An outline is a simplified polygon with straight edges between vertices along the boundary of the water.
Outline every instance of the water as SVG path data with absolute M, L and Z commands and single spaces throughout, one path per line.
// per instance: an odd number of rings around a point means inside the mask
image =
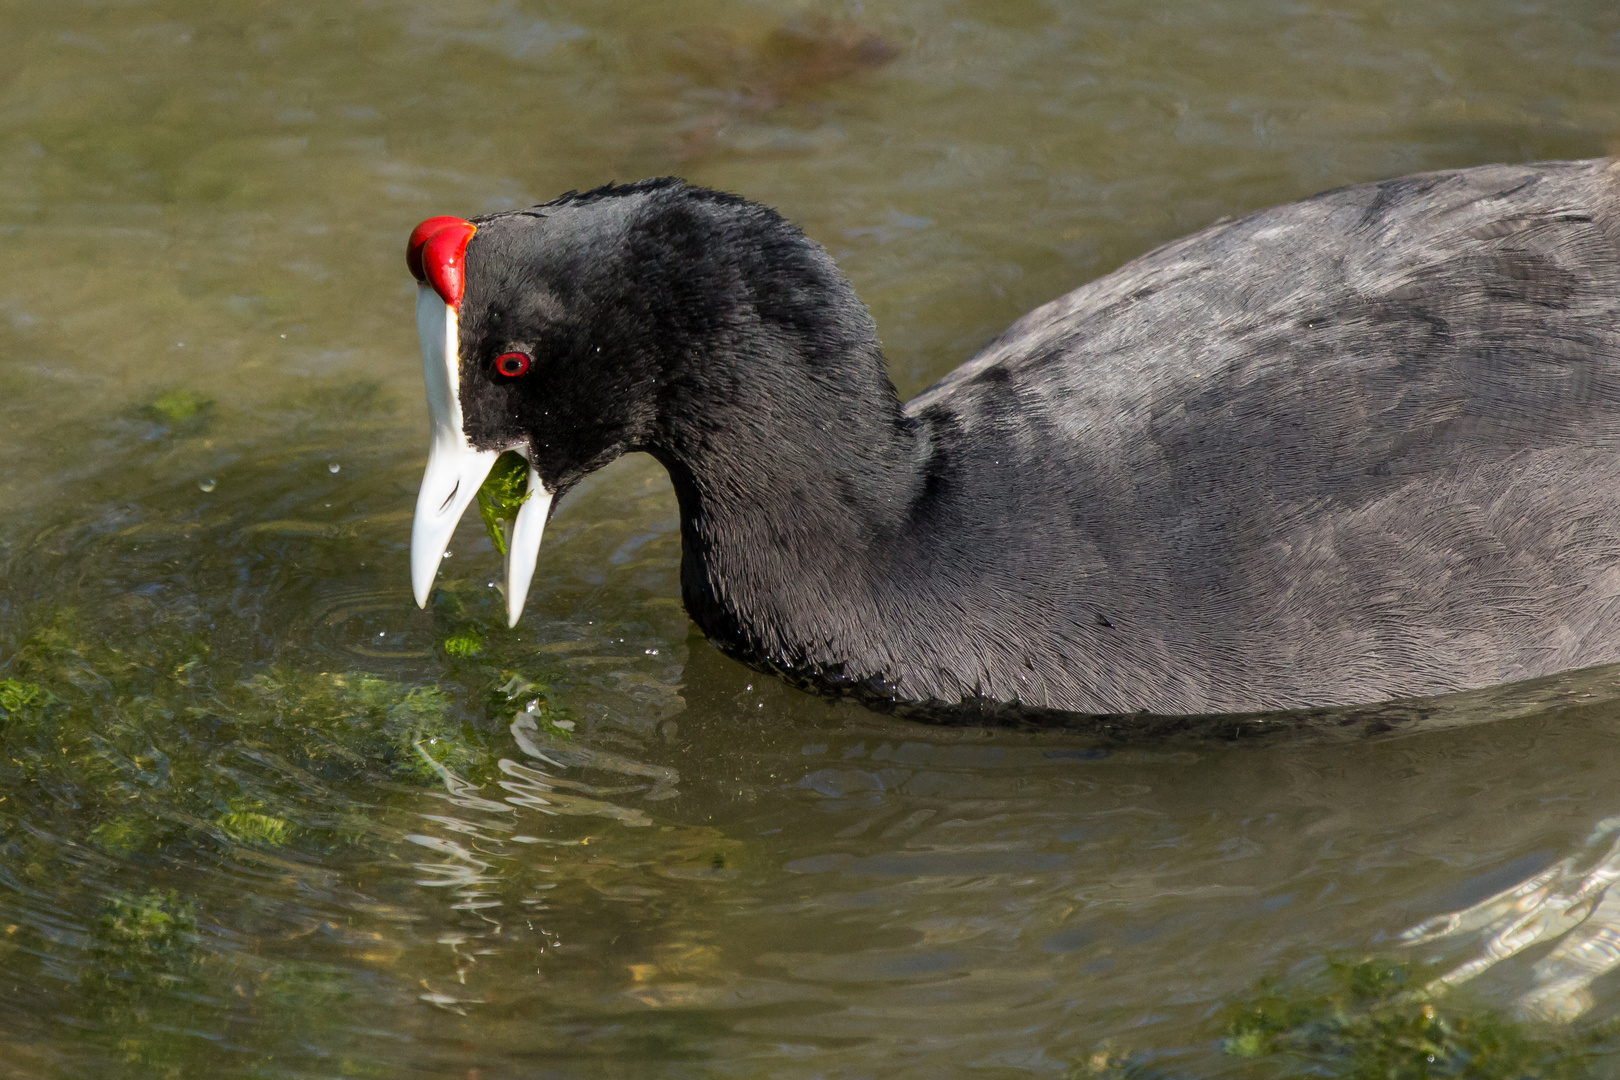
M 1222 1053 L 1225 1017 L 1263 975 L 1310 980 L 1331 957 L 1409 956 L 1447 972 L 1486 956 L 1468 985 L 1484 1007 L 1590 1025 L 1614 1017 L 1611 818 L 1620 812 L 1614 708 L 1575 690 L 1531 715 L 1372 743 L 1099 747 L 1077 736 L 934 729 L 811 699 L 722 659 L 692 632 L 678 601 L 676 508 L 656 465 L 627 459 L 593 479 L 553 519 L 523 624 L 504 629 L 494 554 L 471 521 L 456 538 L 429 612 L 410 603 L 405 543 L 427 434 L 402 243 L 421 217 L 500 210 L 607 181 L 674 172 L 776 205 L 832 250 L 874 312 L 902 394 L 919 391 L 1027 309 L 1213 219 L 1351 182 L 1443 166 L 1602 154 L 1620 132 L 1620 10 L 1607 0 L 1388 3 L 913 0 L 846 5 L 763 2 L 33 3 L 0 4 L 9 62 L 0 79 L 0 679 L 0 900 L 0 1074 L 10 1077 L 1060 1076 L 1100 1053 L 1134 1054 L 1172 1076 L 1292 1075 L 1305 1066 Z

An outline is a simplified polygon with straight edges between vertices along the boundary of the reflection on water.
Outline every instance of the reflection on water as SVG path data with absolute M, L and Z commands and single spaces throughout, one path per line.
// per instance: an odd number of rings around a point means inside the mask
M 1414 946 L 1479 942 L 1479 954 L 1442 975 L 1440 982 L 1455 986 L 1482 975 L 1496 965 L 1540 945 L 1553 945 L 1531 968 L 1532 988 L 1522 993 L 1516 1004 L 1528 1016 L 1557 1021 L 1571 1021 L 1594 1006 L 1593 982 L 1620 965 L 1620 894 L 1611 894 L 1610 888 L 1620 877 L 1620 818 L 1610 817 L 1597 824 L 1578 852 L 1557 861 L 1554 865 L 1466 909 L 1434 917 L 1406 931 L 1401 938 Z
M 1287 1075 L 1296 1066 L 1223 1055 L 1219 1015 L 1260 977 L 1384 949 L 1404 925 L 1486 1004 L 1596 1022 L 1615 1012 L 1608 885 L 1615 815 L 1612 670 L 1355 717 L 1345 740 L 1141 743 L 1063 732 L 939 729 L 811 699 L 727 661 L 693 634 L 678 601 L 679 535 L 667 479 L 646 459 L 627 459 L 581 486 L 551 523 L 525 622 L 505 627 L 493 553 L 473 522 L 456 537 L 428 611 L 410 602 L 405 545 L 426 442 L 403 235 L 428 214 L 494 211 L 604 182 L 674 172 L 775 204 L 831 249 L 873 309 L 902 392 L 920 390 L 1029 308 L 1146 249 L 1218 218 L 1336 185 L 1443 165 L 1597 154 L 1618 132 L 1620 11 L 1608 0 L 1454 4 L 973 0 L 386 3 L 90 2 L 6 7 L 10 63 L 0 82 L 0 820 L 0 1071 L 9 1076 L 405 1077 L 1062 1075 L 1106 1042 L 1167 1075 Z M 1390 719 L 1416 737 L 1365 739 Z

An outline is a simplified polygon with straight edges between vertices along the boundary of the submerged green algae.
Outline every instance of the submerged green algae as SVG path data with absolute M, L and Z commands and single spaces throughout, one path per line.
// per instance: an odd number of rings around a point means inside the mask
M 1222 1045 L 1227 1054 L 1252 1059 L 1287 1058 L 1315 1074 L 1350 1080 L 1436 1080 L 1455 1077 L 1476 1080 L 1573 1080 L 1591 1075 L 1599 1045 L 1616 1033 L 1606 1025 L 1577 1030 L 1517 1021 L 1426 979 L 1425 974 L 1407 962 L 1376 959 L 1354 963 L 1330 962 L 1325 987 L 1296 986 L 1278 982 L 1261 984 L 1251 998 L 1233 1008 Z
M 514 718 L 518 713 L 526 713 L 533 717 L 542 730 L 559 737 L 570 738 L 576 725 L 572 713 L 557 700 L 548 676 L 531 676 L 517 670 L 502 670 L 500 683 L 491 687 L 487 695 L 489 706 L 495 714 L 507 720 Z
M 304 754 L 310 759 L 386 765 L 394 774 L 428 781 L 438 774 L 422 761 L 420 747 L 446 767 L 459 771 L 487 758 L 488 751 L 471 731 L 453 718 L 450 697 L 443 691 L 429 686 L 413 686 L 361 672 L 310 673 L 280 668 L 257 675 L 243 683 L 259 708 L 238 713 L 240 723 L 264 734 L 270 725 L 302 733 Z
M 69 1007 L 77 1013 L 81 1042 L 106 1047 L 97 1076 L 179 1079 L 199 1074 L 199 1056 L 211 1042 L 197 1037 L 199 1019 L 234 1030 L 231 1055 L 244 1076 L 282 1075 L 284 1052 L 277 1035 L 288 1031 L 303 1039 L 316 1032 L 329 1033 L 344 1022 L 334 1009 L 353 999 L 353 974 L 328 964 L 277 961 L 268 964 L 223 952 L 209 938 L 198 900 L 175 889 L 150 889 L 145 892 L 108 895 L 90 923 L 76 1000 Z M 345 1055 L 330 1063 L 333 1076 L 385 1075 L 365 1061 Z
M 1240 1076 L 1331 1078 L 1335 1080 L 1585 1080 L 1602 1076 L 1620 1025 L 1614 1022 L 1578 1027 L 1520 1021 L 1431 979 L 1428 973 L 1408 962 L 1384 957 L 1355 961 L 1329 960 L 1314 978 L 1263 979 L 1247 997 L 1225 1009 L 1218 1045 Z M 1070 1080 L 1171 1080 L 1179 1074 L 1158 1070 L 1143 1052 L 1124 1053 L 1106 1044 L 1069 1071 Z
M 76 611 L 61 609 L 40 617 L 18 642 L 10 661 L 17 675 L 0 682 L 0 782 L 62 818 L 59 827 L 115 857 L 150 854 L 179 839 L 226 841 L 263 847 L 338 841 L 344 831 L 333 823 L 331 809 L 347 801 L 330 786 L 361 778 L 438 785 L 443 767 L 462 776 L 494 768 L 488 737 L 445 690 L 359 671 L 313 672 L 278 663 L 233 679 L 212 660 L 207 640 L 183 630 L 160 628 L 130 639 L 88 633 Z M 9 813 L 0 813 L 0 852 L 11 842 L 17 855 L 37 844 Z
M 197 961 L 198 930 L 195 906 L 172 889 L 165 891 L 152 890 L 141 896 L 111 896 L 91 929 L 91 955 L 96 963 L 85 976 L 92 987 L 123 997 L 137 996 L 145 989 L 181 986 L 194 980 Z
M 1071 1068 L 1066 1075 L 1066 1080 L 1171 1080 L 1167 1075 L 1153 1068 L 1145 1059 L 1133 1054 L 1119 1054 L 1106 1045 L 1099 1048 L 1085 1061 Z
M 43 704 L 46 697 L 45 692 L 38 685 L 13 679 L 0 680 L 0 712 L 10 717 L 21 713 L 29 707 Z
M 273 1074 L 292 1034 L 331 1029 L 343 1021 L 330 1007 L 353 996 L 355 956 L 386 985 L 391 952 L 375 931 L 332 922 L 315 899 L 306 911 L 238 889 L 267 868 L 271 878 L 327 898 L 338 884 L 322 867 L 336 849 L 356 848 L 334 901 L 396 919 L 384 884 L 406 834 L 427 810 L 441 809 L 446 782 L 488 783 L 513 713 L 527 705 L 493 689 L 512 682 L 514 669 L 465 658 L 455 682 L 403 679 L 365 670 L 308 670 L 294 653 L 267 665 L 233 666 L 220 660 L 213 638 L 172 622 L 129 622 L 44 606 L 16 612 L 0 685 L 0 872 L 8 884 L 7 974 L 19 982 L 44 982 L 52 1014 L 70 1019 L 106 1077 L 183 1076 L 211 1051 L 194 1032 L 231 1029 L 237 1044 L 230 1054 L 250 1075 Z M 498 661 L 513 646 L 464 610 L 456 621 Z M 368 1075 L 380 1068 L 345 1054 L 329 1063 L 332 1075 Z M 65 941 L 55 929 L 35 929 L 37 905 L 74 927 Z M 276 958 L 277 939 L 298 940 L 296 963 Z M 513 686 L 541 696 L 551 688 L 526 677 Z M 252 951 L 240 947 L 242 933 L 256 935 Z M 325 955 L 338 965 L 305 962 Z
M 142 417 L 159 425 L 170 435 L 189 436 L 201 433 L 212 420 L 215 406 L 212 400 L 187 389 L 175 388 L 163 392 L 137 410 Z
M 216 819 L 216 823 L 225 834 L 241 843 L 277 846 L 287 841 L 296 831 L 296 826 L 283 818 L 262 812 L 264 804 L 252 799 L 238 799 L 231 802 L 232 809 Z
M 108 1045 L 110 1076 L 181 1078 L 191 1042 L 184 1030 L 188 1002 L 207 990 L 201 969 L 203 960 L 195 904 L 174 890 L 152 890 L 140 895 L 123 894 L 109 897 L 90 929 L 89 961 L 80 980 L 82 996 L 78 1003 L 84 1027 Z
M 462 631 L 446 637 L 442 645 L 446 654 L 454 658 L 462 659 L 478 655 L 483 651 L 483 643 L 481 638 L 476 634 L 469 631 Z

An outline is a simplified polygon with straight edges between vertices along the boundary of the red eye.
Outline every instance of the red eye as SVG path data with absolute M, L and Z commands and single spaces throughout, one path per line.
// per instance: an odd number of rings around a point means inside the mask
M 526 373 L 530 365 L 530 359 L 526 354 L 519 352 L 508 352 L 497 357 L 495 364 L 496 370 L 502 375 L 509 378 L 516 378 Z

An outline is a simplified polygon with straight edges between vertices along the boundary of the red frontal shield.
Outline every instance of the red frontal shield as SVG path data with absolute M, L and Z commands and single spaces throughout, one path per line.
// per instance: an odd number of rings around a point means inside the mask
M 436 216 L 423 221 L 411 232 L 407 249 L 407 265 L 415 278 L 432 286 L 445 303 L 454 308 L 458 305 L 464 290 L 464 259 L 466 246 L 477 228 L 471 222 L 452 216 Z

